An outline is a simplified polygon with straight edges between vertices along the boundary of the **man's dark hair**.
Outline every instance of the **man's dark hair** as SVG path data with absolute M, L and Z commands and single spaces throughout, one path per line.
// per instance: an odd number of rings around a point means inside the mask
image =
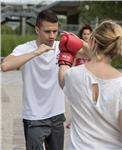
M 39 25 L 43 22 L 41 21 L 47 21 L 53 23 L 57 23 L 58 22 L 58 18 L 55 13 L 51 10 L 43 10 L 45 11 L 41 11 L 38 15 L 36 21 L 36 26 L 41 26 Z
M 78 35 L 80 39 L 81 38 L 82 40 L 82 36 L 83 32 L 85 29 L 90 30 L 91 33 L 92 31 L 92 27 L 88 25 L 84 25 L 80 30 Z

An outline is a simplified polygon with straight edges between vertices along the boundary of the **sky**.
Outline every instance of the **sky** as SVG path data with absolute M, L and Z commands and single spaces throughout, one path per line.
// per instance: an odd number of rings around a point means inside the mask
M 56 0 L 0 0 L 0 2 L 3 2 L 11 4 L 37 4 L 42 2 L 47 3 L 45 4 L 51 3 L 55 1 L 58 1 Z

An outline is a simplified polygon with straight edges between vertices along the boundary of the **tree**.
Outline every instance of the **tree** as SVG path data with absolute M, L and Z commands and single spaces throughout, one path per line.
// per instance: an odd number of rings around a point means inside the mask
M 122 15 L 122 1 L 82 1 L 78 9 L 79 9 L 80 13 L 81 13 L 82 21 L 86 24 L 92 24 L 96 22 L 96 20 L 97 18 L 99 22 L 102 20 L 109 19 L 116 20 L 120 20 L 122 21 L 121 19 Z

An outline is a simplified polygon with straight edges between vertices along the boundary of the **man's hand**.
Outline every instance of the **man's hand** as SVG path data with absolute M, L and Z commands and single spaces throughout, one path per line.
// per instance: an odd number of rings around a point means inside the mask
M 37 57 L 38 56 L 41 54 L 50 50 L 55 50 L 53 48 L 44 44 L 41 44 L 38 48 L 38 49 L 34 51 L 34 53 Z

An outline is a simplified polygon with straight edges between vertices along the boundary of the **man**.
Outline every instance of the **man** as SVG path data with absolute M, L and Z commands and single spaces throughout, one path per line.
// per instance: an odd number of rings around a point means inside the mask
M 58 31 L 58 26 L 59 26 L 57 17 L 51 10 L 46 10 L 39 13 L 37 17 L 36 23 L 35 30 L 37 34 L 37 39 L 33 41 L 30 41 L 21 45 L 17 46 L 10 55 L 5 58 L 2 64 L 2 70 L 5 71 L 13 70 L 21 67 L 22 72 L 23 86 L 23 119 L 24 131 L 26 143 L 26 150 L 44 150 L 44 143 L 46 143 L 46 150 L 63 150 L 64 133 L 64 129 L 63 122 L 65 121 L 64 112 L 64 96 L 62 91 L 58 83 L 58 63 L 57 65 L 59 51 L 58 46 L 59 42 L 55 41 Z

